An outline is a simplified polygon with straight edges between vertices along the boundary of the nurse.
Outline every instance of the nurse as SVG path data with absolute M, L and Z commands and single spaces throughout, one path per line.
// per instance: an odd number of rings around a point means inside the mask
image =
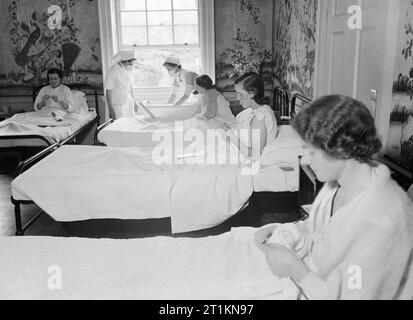
M 192 94 L 193 89 L 195 84 L 195 79 L 197 76 L 196 72 L 189 71 L 182 68 L 179 58 L 169 56 L 165 61 L 163 66 L 167 69 L 169 76 L 174 79 L 173 84 L 172 92 L 167 103 L 170 104 L 181 105 L 185 103 L 191 102 L 192 100 L 196 100 Z M 180 93 L 184 95 L 178 100 L 176 100 Z
M 138 107 L 135 102 L 133 96 L 132 83 L 133 85 L 133 76 L 132 71 L 134 62 L 136 61 L 135 50 L 125 50 L 120 52 L 112 59 L 116 62 L 109 70 L 106 77 L 105 86 L 107 101 L 109 109 L 109 118 L 116 119 L 124 117 L 135 117 L 135 111 Z

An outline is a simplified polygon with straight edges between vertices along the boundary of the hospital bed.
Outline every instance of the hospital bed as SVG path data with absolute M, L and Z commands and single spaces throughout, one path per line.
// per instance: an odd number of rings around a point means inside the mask
M 163 104 L 149 105 L 143 102 L 138 102 L 139 110 L 135 118 L 122 118 L 115 120 L 110 119 L 97 128 L 95 136 L 95 145 L 102 145 L 112 147 L 152 147 L 158 142 L 154 142 L 152 138 L 155 131 L 162 131 L 167 130 L 171 132 L 178 130 L 176 123 L 182 124 L 182 121 L 192 118 L 199 108 L 199 104 L 187 104 L 179 106 Z
M 39 213 L 45 212 L 57 221 L 65 222 L 106 219 L 139 220 L 170 218 L 173 233 L 181 233 L 210 228 L 219 225 L 239 212 L 246 206 L 253 193 L 286 194 L 293 200 L 291 206 L 298 206 L 298 157 L 302 152 L 301 140 L 290 126 L 282 126 L 277 140 L 269 146 L 261 161 L 261 166 L 258 172 L 252 175 L 243 173 L 237 164 L 197 165 L 177 164 L 162 166 L 155 165 L 150 150 L 135 148 L 116 148 L 93 146 L 58 146 L 57 150 L 52 146 L 21 164 L 12 183 L 12 201 L 15 207 L 16 235 L 22 235 L 35 220 L 30 221 L 26 226 L 22 226 L 21 205 L 35 203 L 42 209 Z M 282 205 L 273 202 L 273 206 Z
M 61 145 L 69 143 L 76 143 L 77 139 L 90 130 L 93 126 L 99 122 L 99 102 L 97 89 L 92 86 L 85 84 L 70 84 L 69 86 L 74 94 L 80 97 L 74 101 L 79 104 L 88 102 L 83 100 L 89 97 L 94 99 L 95 108 L 86 107 L 90 109 L 80 115 L 80 113 L 72 114 L 69 113 L 64 121 L 60 122 L 55 121 L 50 115 L 44 115 L 38 112 L 29 112 L 17 114 L 13 117 L 0 122 L 0 152 L 14 150 L 21 151 L 26 148 L 38 148 L 42 149 L 57 143 Z M 33 102 L 37 95 L 41 88 L 41 86 L 33 90 Z M 80 95 L 75 93 L 84 92 L 84 98 Z
M 0 299 L 50 299 L 54 300 L 67 299 L 115 299 L 152 300 L 263 300 L 298 299 L 298 289 L 291 280 L 278 278 L 272 275 L 265 260 L 264 254 L 254 244 L 255 228 L 236 228 L 227 233 L 216 236 L 196 239 L 161 237 L 127 240 L 41 237 L 0 237 L 0 250 L 3 259 L 0 265 Z

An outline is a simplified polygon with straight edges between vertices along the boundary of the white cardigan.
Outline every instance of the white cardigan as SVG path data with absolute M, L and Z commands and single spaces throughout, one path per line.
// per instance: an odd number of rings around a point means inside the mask
M 300 283 L 304 293 L 311 299 L 413 299 L 413 269 L 412 265 L 413 233 L 413 204 L 406 194 L 391 178 L 387 167 L 380 165 L 375 170 L 375 174 L 368 189 L 338 211 L 330 219 L 331 203 L 337 187 L 331 184 L 326 184 L 321 191 L 314 203 L 308 220 L 299 223 L 299 227 L 304 232 L 306 240 L 306 247 L 299 254 L 313 271 L 308 274 Z

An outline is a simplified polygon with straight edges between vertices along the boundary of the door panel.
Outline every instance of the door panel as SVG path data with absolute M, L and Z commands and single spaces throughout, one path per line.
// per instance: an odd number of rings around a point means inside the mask
M 362 101 L 368 106 L 370 105 L 370 93 L 371 89 L 377 90 L 380 96 L 383 76 L 382 72 L 384 61 L 384 51 L 385 17 L 386 10 L 389 0 L 324 0 L 324 4 L 327 8 L 325 22 L 325 45 L 321 50 L 325 50 L 324 56 L 328 62 L 324 67 L 324 82 L 321 86 L 321 94 L 342 94 L 352 96 Z M 352 5 L 362 5 L 362 30 L 352 30 L 347 27 L 350 16 L 346 10 Z

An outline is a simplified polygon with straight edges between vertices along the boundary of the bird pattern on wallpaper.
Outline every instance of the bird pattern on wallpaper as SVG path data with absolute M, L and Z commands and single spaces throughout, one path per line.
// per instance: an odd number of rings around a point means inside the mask
M 398 55 L 396 60 L 395 69 L 395 79 L 393 83 L 392 92 L 392 101 L 390 107 L 390 119 L 387 143 L 386 148 L 386 155 L 392 160 L 413 172 L 413 71 L 412 62 L 413 58 L 412 54 L 413 40 L 413 2 L 409 0 L 402 0 L 400 3 L 401 17 L 399 25 L 397 44 Z
M 0 70 L 0 73 L 7 71 L 7 83 L 13 82 L 17 84 L 33 86 L 38 85 L 46 81 L 46 71 L 52 67 L 57 67 L 63 70 L 66 76 L 70 76 L 68 82 L 88 82 L 88 76 L 83 71 L 94 74 L 98 85 L 102 82 L 101 70 L 100 45 L 98 26 L 96 26 L 96 36 L 94 41 L 82 46 L 81 37 L 89 36 L 90 31 L 85 26 L 83 19 L 76 12 L 76 6 L 84 6 L 93 1 L 98 8 L 95 0 L 79 3 L 73 0 L 44 0 L 38 1 L 14 0 L 1 3 L 0 7 L 7 8 L 7 20 L 6 29 L 12 45 L 11 54 L 14 58 L 15 66 L 10 66 L 12 70 Z M 61 10 L 61 27 L 52 30 L 49 26 L 49 19 L 55 15 L 57 11 L 49 10 L 52 6 L 58 6 Z M 73 67 L 80 57 L 83 61 L 83 70 L 79 70 L 79 66 Z M 6 84 L 0 82 L 0 87 Z M 88 60 L 84 62 L 86 55 Z
M 313 77 L 315 69 L 315 54 L 316 46 L 315 42 L 316 24 L 317 0 L 309 0 L 305 1 L 299 0 L 286 0 L 284 1 L 274 1 L 274 20 L 273 59 L 272 61 L 274 77 L 286 88 L 291 92 L 297 92 L 308 97 L 313 97 Z

